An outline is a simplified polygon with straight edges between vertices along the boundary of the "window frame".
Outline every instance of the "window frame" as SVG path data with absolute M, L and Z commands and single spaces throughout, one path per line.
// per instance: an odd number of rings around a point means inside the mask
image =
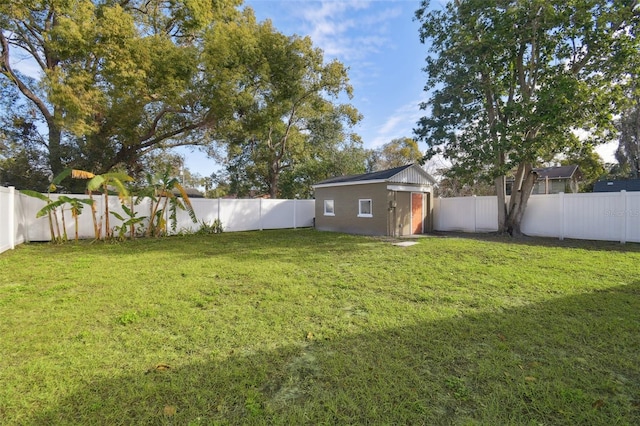
M 325 199 L 323 203 L 323 210 L 324 216 L 335 216 L 335 203 L 334 199 Z M 329 201 L 331 205 L 331 211 L 329 212 L 327 208 Z
M 373 206 L 372 199 L 368 198 L 364 199 L 359 199 L 358 202 L 358 216 L 356 217 L 368 218 L 372 218 L 373 216 Z M 369 204 L 369 213 L 363 213 L 362 210 L 362 203 L 364 202 L 368 202 Z

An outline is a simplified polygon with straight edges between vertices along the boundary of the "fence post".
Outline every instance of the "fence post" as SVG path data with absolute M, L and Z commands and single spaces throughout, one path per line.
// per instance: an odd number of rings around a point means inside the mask
M 298 228 L 296 226 L 296 199 L 294 199 L 293 202 L 293 229 L 294 229 Z
M 217 200 L 217 218 L 219 223 L 220 223 L 221 211 L 220 213 L 221 205 L 221 199 L 220 196 Z
M 15 196 L 15 187 L 11 186 L 9 188 L 8 218 L 9 226 L 8 230 L 9 232 L 9 237 L 10 249 L 14 250 L 15 246 Z
M 259 230 L 261 231 L 263 230 L 262 215 L 262 198 L 259 198 Z
M 563 192 L 559 192 L 559 204 L 560 226 L 560 233 L 559 238 L 560 240 L 564 240 L 565 234 L 565 206 L 564 199 L 565 193 Z
M 622 226 L 620 242 L 622 244 L 626 244 L 626 236 L 628 228 L 627 221 L 630 216 L 627 211 L 627 190 L 621 190 L 620 194 L 622 198 L 622 212 L 623 214 L 621 228 Z

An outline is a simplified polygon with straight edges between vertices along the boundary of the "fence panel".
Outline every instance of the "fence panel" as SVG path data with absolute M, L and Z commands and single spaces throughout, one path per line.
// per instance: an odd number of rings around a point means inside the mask
M 549 195 L 535 195 L 530 197 L 528 203 L 521 225 L 522 232 L 529 236 L 552 237 L 560 237 L 562 230 L 562 213 L 559 206 L 560 194 L 551 194 Z
M 315 200 L 310 199 L 308 200 L 295 200 L 295 227 L 310 227 L 314 226 L 315 212 Z
M 613 195 L 606 193 L 596 193 L 592 194 L 564 194 L 564 233 L 562 237 L 595 240 L 611 240 L 620 241 L 624 238 L 622 225 L 624 221 L 621 193 L 612 193 Z M 620 217 L 617 212 L 621 213 Z
M 209 199 L 191 199 L 198 223 L 194 223 L 186 211 L 178 210 L 176 232 L 193 232 L 198 230 L 203 222 L 211 225 L 217 219 L 221 220 L 224 231 L 228 232 L 267 229 L 309 227 L 313 225 L 315 200 Z M 15 245 L 27 241 L 51 241 L 51 234 L 48 217 L 36 218 L 37 212 L 46 205 L 44 201 L 16 193 L 15 216 L 20 221 L 15 221 L 13 234 L 9 229 L 9 188 L 0 187 L 0 252 L 11 248 L 9 236 L 15 235 Z M 95 234 L 90 205 L 85 207 L 78 219 L 77 229 L 79 238 L 94 238 Z M 63 214 L 58 210 L 57 217 L 57 229 L 62 233 L 66 227 L 68 239 L 75 239 L 76 223 L 69 209 L 65 208 L 63 225 Z M 115 212 L 128 219 L 117 196 L 110 196 L 109 201 L 109 222 L 112 229 L 123 223 L 111 213 Z M 97 223 L 103 235 L 106 224 L 104 213 L 104 196 L 94 196 Z M 150 217 L 152 207 L 149 199 L 144 199 L 133 207 L 137 217 Z M 67 195 L 72 198 L 87 199 L 88 195 Z M 51 193 L 51 199 L 55 201 L 60 195 Z M 167 208 L 164 219 L 169 220 L 169 212 Z M 147 226 L 148 219 L 142 223 Z
M 619 193 L 595 193 L 531 195 L 521 226 L 522 232 L 532 236 L 630 242 L 640 242 L 640 193 L 623 191 Z M 484 232 L 497 230 L 497 201 L 495 197 L 464 197 L 441 199 L 437 200 L 434 225 L 436 230 L 442 231 Z
M 475 222 L 476 218 L 475 211 L 475 202 L 474 197 L 458 197 L 454 198 L 443 198 L 439 199 L 439 210 L 435 226 L 435 230 L 442 231 L 452 231 L 475 232 Z
M 624 212 L 626 233 L 626 241 L 635 242 L 640 242 L 640 193 L 630 193 L 626 192 L 627 197 L 626 208 Z
M 497 220 L 497 204 L 496 197 L 486 196 L 479 197 L 471 197 L 439 198 L 434 205 L 434 229 L 438 231 L 486 232 L 496 231 L 498 227 Z
M 475 197 L 476 201 L 475 211 L 476 215 L 476 232 L 494 232 L 498 230 L 498 209 L 496 197 L 488 196 L 482 196 L 480 197 Z
M 14 202 L 15 198 L 13 189 L 11 188 L 0 187 L 0 253 L 13 248 L 15 244 L 15 237 L 14 226 L 15 216 L 13 212 L 14 208 Z
M 15 244 L 17 245 L 29 241 L 28 238 L 26 224 L 26 218 L 24 210 L 24 199 L 27 198 L 25 195 L 21 194 L 16 191 L 14 201 L 14 226 Z

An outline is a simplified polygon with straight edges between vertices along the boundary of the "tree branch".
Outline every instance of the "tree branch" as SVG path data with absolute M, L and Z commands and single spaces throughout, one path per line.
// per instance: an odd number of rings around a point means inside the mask
M 52 114 L 48 109 L 46 105 L 14 72 L 10 65 L 10 54 L 8 41 L 3 33 L 0 30 L 0 44 L 1 48 L 0 65 L 0 73 L 6 76 L 20 91 L 24 96 L 34 103 L 43 115 L 48 124 L 53 124 L 54 118 Z

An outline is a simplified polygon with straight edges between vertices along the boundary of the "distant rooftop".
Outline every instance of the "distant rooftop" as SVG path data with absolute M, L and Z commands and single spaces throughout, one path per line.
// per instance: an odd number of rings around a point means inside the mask
M 577 165 L 568 165 L 566 166 L 559 166 L 540 168 L 535 168 L 532 170 L 538 174 L 538 179 L 567 179 L 573 177 L 574 173 L 577 171 L 578 167 Z
M 594 185 L 593 192 L 619 192 L 623 190 L 628 191 L 640 191 L 640 179 L 631 179 L 627 180 L 609 180 L 597 181 Z

